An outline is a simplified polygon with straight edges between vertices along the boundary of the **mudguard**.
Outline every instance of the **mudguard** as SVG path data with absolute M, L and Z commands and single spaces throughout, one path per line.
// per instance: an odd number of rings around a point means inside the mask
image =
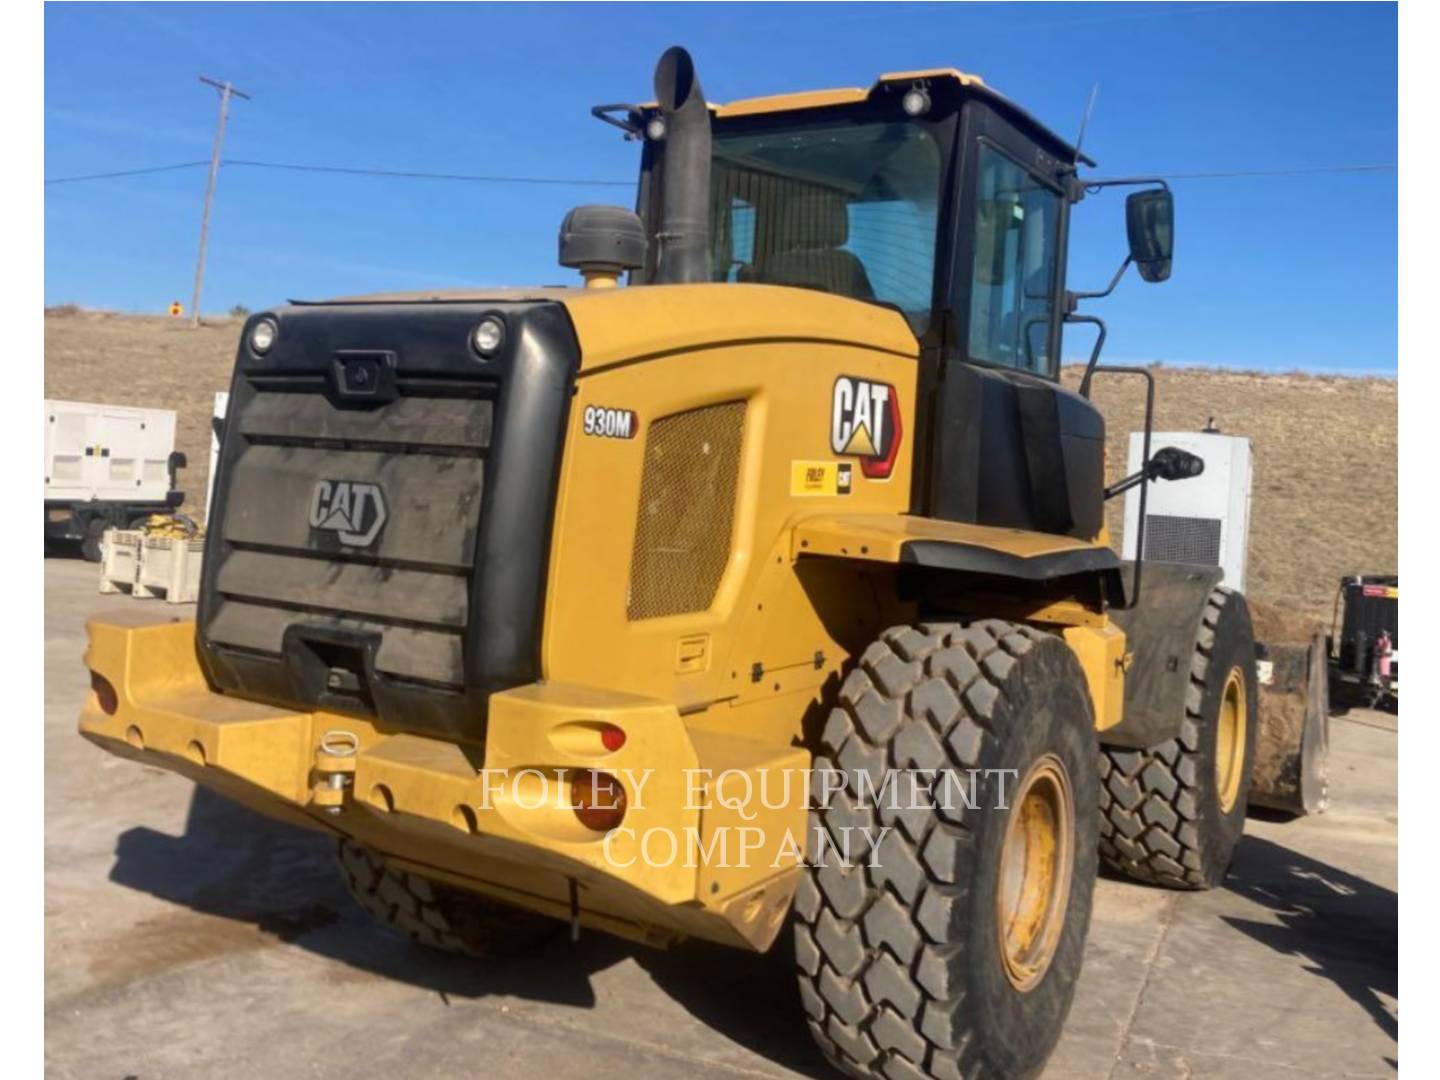
M 1221 568 L 1148 561 L 1144 563 L 1138 605 L 1128 610 L 1111 610 L 1111 618 L 1124 630 L 1131 657 L 1125 680 L 1124 716 L 1119 724 L 1101 733 L 1104 744 L 1138 749 L 1157 745 L 1177 736 L 1183 719 L 1190 666 L 1206 600 L 1223 575 Z M 1126 562 L 1124 571 L 1127 582 L 1131 579 L 1133 564 Z
M 793 531 L 792 547 L 795 555 L 839 557 L 914 566 L 998 578 L 1008 578 L 1037 585 L 1079 575 L 1095 576 L 1104 582 L 1107 596 L 1122 596 L 1121 561 L 1107 545 L 1068 536 L 908 515 L 862 514 L 817 515 L 800 521 Z

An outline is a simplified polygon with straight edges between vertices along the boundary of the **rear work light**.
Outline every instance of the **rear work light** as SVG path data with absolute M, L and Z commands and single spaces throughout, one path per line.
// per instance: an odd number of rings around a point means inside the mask
M 100 708 L 108 715 L 114 715 L 118 707 L 118 696 L 112 684 L 103 676 L 96 672 L 91 671 L 91 687 Z
M 576 773 L 571 785 L 571 795 L 572 807 L 579 821 L 587 828 L 597 832 L 608 832 L 619 826 L 625 816 L 627 805 L 626 794 L 618 779 L 612 775 L 588 770 L 582 770 Z

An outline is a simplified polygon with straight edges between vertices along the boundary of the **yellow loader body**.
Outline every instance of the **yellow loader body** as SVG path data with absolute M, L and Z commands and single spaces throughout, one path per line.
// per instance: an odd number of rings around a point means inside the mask
M 195 654 L 195 624 L 158 617 L 98 618 L 90 624 L 89 668 L 115 690 L 113 713 L 93 694 L 80 719 L 81 733 L 112 752 L 169 768 L 273 817 L 352 837 L 413 872 L 653 945 L 690 935 L 762 950 L 777 934 L 794 891 L 806 840 L 807 744 L 824 720 L 824 692 L 880 629 L 914 617 L 914 605 L 897 599 L 892 579 L 905 542 L 923 538 L 990 547 L 1022 560 L 1098 546 L 1088 541 L 908 517 L 916 342 L 898 313 L 810 291 L 728 284 L 561 292 L 582 350 L 559 477 L 544 603 L 541 681 L 492 694 L 483 739 L 469 742 L 409 731 L 345 712 L 291 710 L 212 691 Z M 1124 635 L 1083 603 L 1065 600 L 1021 603 L 1017 613 L 1062 629 L 1090 676 L 1097 718 L 1118 717 Z M 571 781 L 587 769 L 617 777 L 628 799 L 623 827 L 603 836 L 584 828 L 571 810 Z M 865 432 L 836 431 L 837 383 L 889 388 L 896 405 Z M 885 423 L 895 421 L 883 477 L 866 475 Z M 697 483 L 655 490 L 657 476 L 673 466 L 696 471 Z M 618 409 L 636 417 L 630 437 L 604 437 L 603 426 Z M 608 725 L 625 732 L 624 746 L 609 751 L 596 735 Z M 837 437 L 857 439 L 855 453 L 836 452 Z

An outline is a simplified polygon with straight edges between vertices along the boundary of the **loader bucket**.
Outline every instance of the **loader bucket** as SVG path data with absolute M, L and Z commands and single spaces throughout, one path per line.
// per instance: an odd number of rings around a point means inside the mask
M 1260 679 L 1259 722 L 1250 803 L 1300 816 L 1323 811 L 1328 803 L 1328 761 L 1329 709 L 1326 646 L 1323 632 L 1316 631 L 1307 643 L 1262 643 L 1258 650 L 1262 665 L 1269 662 L 1269 679 Z

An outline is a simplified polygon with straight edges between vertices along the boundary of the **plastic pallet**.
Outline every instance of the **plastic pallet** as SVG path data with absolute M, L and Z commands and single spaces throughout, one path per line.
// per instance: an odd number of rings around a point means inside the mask
M 140 556 L 138 573 L 134 587 L 134 595 L 142 597 L 160 597 L 170 603 L 193 603 L 198 597 L 204 549 L 204 539 L 187 540 L 143 535 L 140 545 Z
M 139 576 L 142 555 L 141 544 L 144 535 L 142 531 L 110 529 L 103 532 L 101 544 L 100 579 L 99 592 L 103 594 L 134 594 Z

